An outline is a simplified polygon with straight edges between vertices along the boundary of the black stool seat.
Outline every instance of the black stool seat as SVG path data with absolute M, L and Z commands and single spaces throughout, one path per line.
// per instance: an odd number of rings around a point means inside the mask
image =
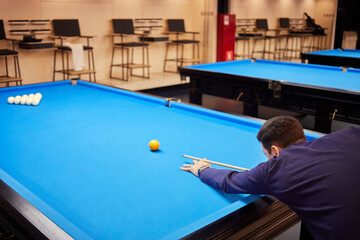
M 18 53 L 19 52 L 7 49 L 0 49 L 0 55 L 17 55 Z
M 264 35 L 261 33 L 239 33 L 238 35 L 241 37 L 261 37 Z
M 199 42 L 201 41 L 195 40 L 191 40 L 185 39 L 183 40 L 175 40 L 171 41 L 174 43 L 187 44 L 201 43 Z
M 236 37 L 236 39 L 234 40 L 238 41 L 245 40 L 243 41 L 247 40 L 250 40 L 250 38 L 246 37 Z
M 67 46 L 59 46 L 57 47 L 59 50 L 70 51 L 71 51 L 71 48 Z M 93 47 L 89 46 L 83 46 L 83 49 L 86 50 L 93 50 Z
M 125 43 L 115 43 L 114 45 L 118 46 L 127 47 L 145 47 L 150 45 L 148 43 L 138 42 L 127 42 Z
M 272 36 L 266 35 L 268 36 L 264 36 L 264 38 L 271 39 L 276 39 L 281 37 L 277 36 Z
M 261 37 L 264 35 L 261 33 L 239 33 L 239 36 L 242 37 Z

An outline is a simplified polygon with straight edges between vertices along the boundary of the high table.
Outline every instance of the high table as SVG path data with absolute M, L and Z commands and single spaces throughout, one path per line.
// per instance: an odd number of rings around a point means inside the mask
M 333 50 L 328 50 L 318 51 L 303 53 L 301 54 L 301 58 L 303 62 L 308 62 L 308 63 L 324 65 L 337 66 L 357 68 L 360 68 L 360 50 L 342 49 L 335 49 Z
M 182 78 L 190 77 L 190 103 L 202 104 L 202 93 L 238 100 L 244 101 L 244 114 L 257 117 L 258 105 L 262 105 L 315 115 L 315 131 L 327 133 L 331 131 L 331 123 L 333 119 L 360 124 L 360 70 L 337 67 L 285 62 L 265 60 L 248 59 L 246 60 L 222 62 L 189 66 L 180 69 L 180 73 Z
M 0 127 L 0 207 L 1 223 L 27 239 L 180 239 L 201 239 L 214 236 L 223 239 L 234 234 L 239 238 L 253 236 L 258 239 L 266 239 L 277 234 L 298 221 L 298 217 L 288 208 L 272 197 L 266 196 L 242 194 L 232 195 L 217 191 L 205 184 L 191 174 L 178 169 L 189 159 L 182 158 L 183 153 L 248 168 L 254 167 L 266 158 L 262 153 L 256 135 L 263 122 L 206 109 L 196 106 L 92 83 L 79 81 L 72 85 L 69 80 L 0 89 L 0 110 L 3 118 Z M 39 106 L 7 104 L 7 97 L 27 94 L 41 92 L 43 96 Z M 148 145 L 153 138 L 160 142 L 160 150 L 152 152 Z M 317 138 L 319 134 L 307 133 L 308 141 Z

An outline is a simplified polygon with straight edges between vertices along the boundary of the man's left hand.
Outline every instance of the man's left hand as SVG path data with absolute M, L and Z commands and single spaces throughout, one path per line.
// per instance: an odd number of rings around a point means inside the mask
M 180 167 L 181 170 L 190 172 L 194 174 L 195 176 L 199 177 L 199 170 L 201 170 L 201 171 L 207 168 L 211 167 L 210 164 L 207 163 L 203 161 L 194 160 L 193 163 L 194 164 L 184 164 L 183 167 Z

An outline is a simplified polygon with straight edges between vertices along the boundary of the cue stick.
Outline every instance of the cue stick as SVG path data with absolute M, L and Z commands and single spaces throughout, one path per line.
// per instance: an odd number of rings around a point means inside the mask
M 243 171 L 250 170 L 250 169 L 240 167 L 227 164 L 222 163 L 209 160 L 195 157 L 187 155 L 183 155 L 183 157 L 189 158 L 191 159 L 198 160 L 213 164 L 226 167 L 235 169 Z

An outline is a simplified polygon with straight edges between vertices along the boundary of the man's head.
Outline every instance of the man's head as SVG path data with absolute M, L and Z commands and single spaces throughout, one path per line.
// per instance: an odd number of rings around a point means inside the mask
M 258 132 L 257 137 L 258 141 L 261 143 L 263 151 L 268 158 L 269 159 L 274 156 L 278 156 L 280 149 L 286 148 L 295 143 L 306 140 L 302 126 L 298 120 L 293 117 L 287 116 L 278 116 L 272 118 L 265 122 Z

